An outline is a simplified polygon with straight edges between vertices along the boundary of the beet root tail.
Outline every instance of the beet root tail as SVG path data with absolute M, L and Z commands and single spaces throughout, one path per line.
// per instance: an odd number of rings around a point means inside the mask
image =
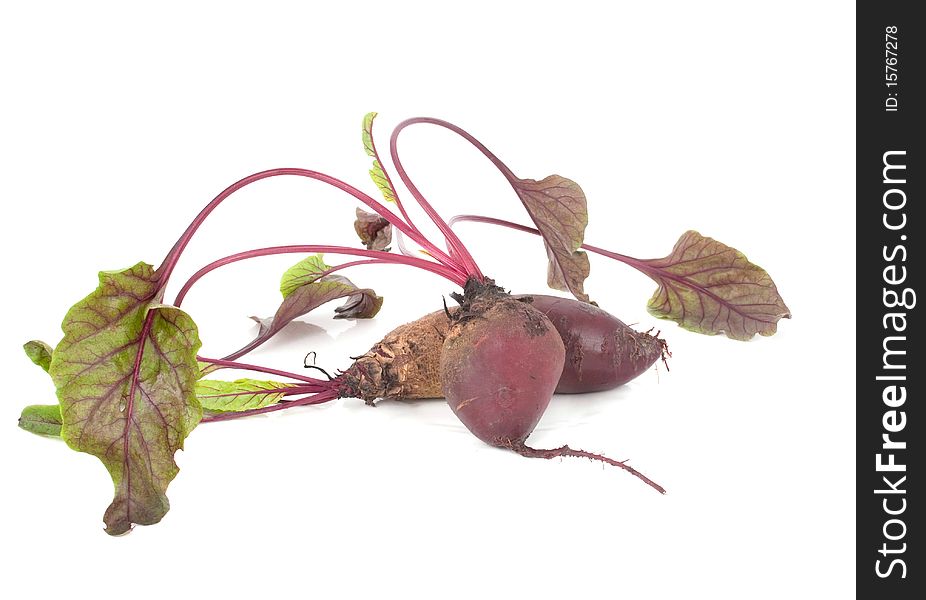
M 538 449 L 532 448 L 521 442 L 516 443 L 512 442 L 506 446 L 524 457 L 550 459 L 558 457 L 569 457 L 586 458 L 605 463 L 623 469 L 641 480 L 661 494 L 667 493 L 664 488 L 639 471 L 627 464 L 627 461 L 618 461 L 605 456 L 571 448 L 567 445 L 553 449 Z

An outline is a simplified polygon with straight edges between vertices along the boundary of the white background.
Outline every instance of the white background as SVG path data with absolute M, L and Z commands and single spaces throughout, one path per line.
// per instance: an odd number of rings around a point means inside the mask
M 256 597 L 379 598 L 715 598 L 848 597 L 854 586 L 854 16 L 847 2 L 803 2 L 745 3 L 411 3 L 193 4 L 162 2 L 144 9 L 100 2 L 6 4 L 0 13 L 3 295 L 2 375 L 7 387 L 1 411 L 3 597 L 82 598 Z M 442 402 L 386 403 L 373 410 L 354 400 L 195 429 L 177 458 L 182 470 L 168 491 L 172 507 L 162 523 L 110 539 L 100 523 L 113 487 L 98 459 L 16 429 L 20 407 L 54 400 L 52 383 L 22 355 L 20 344 L 36 337 L 57 344 L 64 311 L 96 286 L 96 272 L 146 261 L 157 265 L 194 214 L 224 186 L 252 172 L 285 165 L 321 169 L 375 194 L 360 141 L 360 117 L 377 110 L 380 148 L 396 122 L 417 114 L 446 118 L 474 133 L 524 178 L 559 173 L 582 184 L 590 205 L 589 242 L 642 258 L 666 255 L 682 231 L 693 228 L 738 248 L 771 273 L 794 315 L 775 336 L 746 343 L 697 335 L 649 317 L 644 306 L 655 285 L 632 269 L 595 256 L 586 289 L 603 307 L 641 328 L 660 327 L 672 350 L 671 372 L 656 368 L 618 391 L 555 399 L 529 442 L 540 448 L 566 443 L 631 461 L 669 490 L 664 498 L 623 472 L 578 460 L 530 460 L 489 448 L 470 435 Z M 293 178 L 255 184 L 217 210 L 183 257 L 168 298 L 194 269 L 234 250 L 289 243 L 356 243 L 351 228 L 354 200 L 317 182 Z M 373 322 L 334 322 L 327 306 L 289 328 L 251 359 L 296 371 L 309 349 L 329 368 L 344 368 L 392 327 L 435 309 L 453 286 L 431 275 L 398 267 L 362 268 L 348 275 L 387 297 L 383 310 Z M 443 215 L 475 212 L 526 221 L 506 181 L 469 144 L 441 129 L 420 125 L 403 134 L 400 150 L 414 180 Z M 247 315 L 274 312 L 279 275 L 296 257 L 276 257 L 230 267 L 203 280 L 184 306 L 199 324 L 207 356 L 228 352 L 255 334 Z M 537 237 L 468 224 L 459 231 L 485 271 L 516 292 L 544 292 L 545 262 Z

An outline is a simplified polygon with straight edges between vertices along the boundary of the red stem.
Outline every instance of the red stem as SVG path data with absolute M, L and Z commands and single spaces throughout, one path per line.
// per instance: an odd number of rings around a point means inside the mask
M 401 232 L 396 231 L 395 234 L 395 239 L 397 248 L 402 255 L 409 256 L 415 256 L 415 254 L 409 250 L 406 246 L 404 242 L 404 237 Z
M 492 162 L 517 192 L 519 179 L 514 174 L 512 170 L 483 144 L 473 136 L 461 128 L 449 122 L 440 119 L 425 117 L 419 117 L 403 121 L 393 133 L 392 145 L 393 149 L 393 160 L 402 180 L 415 196 L 426 210 L 430 207 L 407 177 L 399 162 L 395 153 L 395 140 L 400 130 L 410 125 L 422 123 L 436 125 L 447 129 L 462 137 L 470 143 Z M 455 234 L 448 233 L 442 225 L 446 225 L 447 230 L 451 230 L 453 219 L 448 224 L 434 220 L 447 239 L 451 257 L 463 244 Z M 472 257 L 467 252 L 462 258 L 472 261 Z M 437 213 L 431 215 L 432 210 L 429 214 L 433 221 Z
M 588 244 L 582 244 L 580 248 L 621 262 L 643 273 L 659 284 L 664 284 L 664 280 L 669 280 L 692 288 L 719 303 L 728 306 L 732 311 L 742 314 L 735 306 L 731 306 L 727 301 L 703 286 L 683 276 L 677 275 L 657 266 L 653 266 L 654 259 L 645 260 L 635 258 Z M 537 229 L 500 219 L 476 215 L 458 215 L 449 220 L 451 226 L 458 222 L 475 222 L 498 225 L 537 235 L 541 235 Z
M 259 180 L 286 175 L 302 176 L 324 182 L 348 193 L 369 207 L 419 244 L 425 246 L 428 242 L 420 232 L 408 225 L 384 206 L 363 192 L 340 180 L 319 172 L 297 168 L 277 168 L 253 174 L 238 181 L 225 189 L 201 210 L 172 248 L 158 269 L 161 285 L 165 285 L 183 252 L 194 234 L 215 208 L 236 191 Z M 457 263 L 444 253 L 435 248 L 434 258 L 453 271 L 459 271 Z
M 374 264 L 399 264 L 397 263 L 389 263 L 385 262 L 380 259 L 368 259 L 366 260 L 351 261 L 333 266 L 326 270 L 319 273 L 312 281 L 316 281 L 333 273 L 350 267 Z
M 460 240 L 424 197 L 409 177 L 399 157 L 397 150 L 397 142 L 399 134 L 408 126 L 418 123 L 437 121 L 424 118 L 415 118 L 401 122 L 393 131 L 390 141 L 390 154 L 397 173 L 404 184 L 428 216 L 445 237 L 451 256 L 456 257 L 460 260 L 468 275 L 475 277 L 481 281 L 485 278 L 472 256 Z
M 305 398 L 245 411 L 222 413 L 205 417 L 200 422 L 214 422 L 230 420 L 239 418 L 283 410 L 297 406 L 304 406 L 324 403 L 338 398 L 338 392 L 332 389 L 309 396 Z
M 197 281 L 210 272 L 220 267 L 243 260 L 263 256 L 292 253 L 323 253 L 340 254 L 369 257 L 376 260 L 370 261 L 358 261 L 348 264 L 355 264 L 367 262 L 377 262 L 385 264 L 401 264 L 417 267 L 441 276 L 462 287 L 466 281 L 466 277 L 457 271 L 435 262 L 415 257 L 404 256 L 382 251 L 359 249 L 338 246 L 316 245 L 289 245 L 249 250 L 224 257 L 213 262 L 203 267 L 193 274 L 180 291 L 174 303 L 178 308 L 189 291 Z
M 462 222 L 472 222 L 497 225 L 509 228 L 515 230 L 541 236 L 542 234 L 535 228 L 496 218 L 478 215 L 457 215 L 450 219 L 449 223 L 451 227 L 457 223 Z M 627 256 L 588 244 L 582 244 L 579 248 L 620 261 L 647 274 L 658 272 L 662 275 L 661 271 L 646 264 L 646 261 Z
M 130 498 L 132 483 L 132 470 L 126 461 L 130 455 L 130 435 L 131 427 L 136 424 L 134 414 L 134 402 L 136 391 L 139 387 L 139 380 L 141 372 L 141 366 L 144 350 L 148 342 L 154 318 L 158 311 L 149 310 L 146 315 L 140 337 L 140 341 L 136 354 L 129 391 L 125 399 L 125 405 L 124 409 L 125 421 L 122 437 L 123 445 L 123 465 L 126 493 Z M 130 512 L 132 502 L 126 502 L 125 509 L 127 522 L 131 523 L 132 517 Z
M 382 162 L 377 150 L 373 133 L 373 127 L 374 123 L 371 123 L 370 130 L 370 143 L 374 158 L 379 164 L 387 183 L 395 198 L 395 202 L 402 216 L 408 225 L 414 229 L 418 230 L 406 210 L 392 181 L 391 177 Z M 437 251 L 443 254 L 437 246 L 425 238 L 426 245 L 422 246 L 429 252 Z M 397 236 L 400 250 L 403 254 L 410 255 L 403 250 L 404 245 L 401 240 L 401 232 L 397 232 Z M 461 271 L 464 265 L 459 265 L 458 267 Z
M 315 385 L 325 389 L 331 389 L 332 386 L 330 381 L 318 379 L 276 369 L 229 360 L 221 359 L 215 359 L 197 356 L 198 361 L 216 365 L 226 368 L 230 368 L 264 373 L 292 379 Z
M 461 128 L 449 122 L 440 119 L 427 117 L 419 117 L 417 118 L 409 119 L 400 124 L 399 128 L 403 128 L 409 125 L 421 123 L 436 125 L 450 130 L 464 138 L 474 146 L 494 164 L 510 183 L 514 184 L 518 179 L 510 168 L 476 138 Z

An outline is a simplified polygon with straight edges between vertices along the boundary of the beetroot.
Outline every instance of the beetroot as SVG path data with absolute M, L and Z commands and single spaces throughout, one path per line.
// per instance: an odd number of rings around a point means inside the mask
M 643 373 L 658 360 L 667 356 L 668 352 L 665 341 L 648 333 L 636 331 L 609 313 L 593 305 L 571 299 L 542 295 L 534 295 L 532 306 L 545 314 L 559 333 L 565 346 L 566 363 L 556 389 L 556 393 L 582 393 L 609 390 L 626 383 Z
M 526 440 L 546 410 L 561 374 L 565 359 L 565 347 L 558 333 L 544 314 L 531 306 L 528 299 L 509 296 L 486 277 L 482 283 L 472 278 L 466 283 L 464 296 L 452 295 L 461 305 L 453 316 L 453 324 L 442 349 L 440 367 L 442 388 L 447 401 L 454 413 L 474 435 L 487 444 L 512 450 L 526 457 L 545 458 L 568 456 L 587 458 L 619 467 L 636 476 L 661 493 L 666 493 L 663 488 L 629 465 L 604 456 L 564 446 L 553 449 L 536 449 L 526 445 Z
M 665 341 L 648 333 L 636 331 L 614 316 L 595 306 L 572 299 L 543 295 L 521 295 L 512 297 L 523 300 L 547 316 L 560 336 L 565 347 L 565 362 L 555 393 L 584 393 L 612 389 L 637 377 L 668 353 Z M 440 366 L 442 348 L 451 326 L 455 309 L 435 311 L 413 322 L 399 326 L 361 356 L 338 378 L 342 383 L 342 396 L 361 397 L 370 405 L 380 398 L 403 400 L 442 397 Z
M 527 302 L 503 294 L 496 289 L 466 298 L 444 343 L 441 355 L 440 368 L 443 393 L 452 410 L 475 436 L 489 445 L 511 448 L 521 447 L 546 410 L 563 369 L 565 352 L 562 340 L 547 318 Z

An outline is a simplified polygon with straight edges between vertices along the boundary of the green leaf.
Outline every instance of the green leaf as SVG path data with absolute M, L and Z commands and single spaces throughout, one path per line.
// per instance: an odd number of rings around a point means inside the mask
M 23 347 L 25 352 L 32 362 L 48 372 L 52 357 L 52 348 L 43 341 L 33 340 L 26 343 Z
M 578 183 L 558 175 L 551 175 L 540 181 L 529 179 L 511 179 L 511 183 L 543 239 L 548 259 L 548 284 L 551 288 L 572 293 L 579 301 L 590 302 L 589 297 L 584 291 L 584 282 L 590 272 L 590 264 L 587 254 L 579 249 L 583 243 L 585 230 L 588 223 L 587 200 Z
M 711 238 L 703 236 L 695 231 L 688 231 L 681 236 L 670 255 L 664 258 L 638 261 L 637 267 L 659 284 L 648 304 L 648 311 L 656 317 L 673 320 L 686 329 L 699 333 L 711 335 L 725 333 L 730 339 L 749 340 L 756 334 L 768 337 L 776 332 L 778 320 L 792 317 L 769 274 L 762 268 L 752 263 L 739 251 Z
M 285 271 L 281 279 L 280 290 L 284 298 L 301 286 L 312 283 L 322 277 L 331 267 L 324 263 L 322 254 L 317 254 L 306 257 Z
M 182 310 L 160 304 L 161 284 L 158 275 L 149 264 L 140 263 L 126 270 L 99 273 L 99 287 L 69 310 L 62 325 L 65 336 L 54 351 L 49 373 L 55 382 L 62 415 L 62 437 L 71 448 L 97 456 L 109 471 L 115 487 L 114 499 L 103 516 L 109 534 L 116 535 L 129 531 L 133 524 L 156 524 L 170 508 L 165 489 L 179 471 L 173 456 L 203 414 L 195 394 L 195 383 L 199 376 L 196 354 L 200 343 L 195 323 Z
M 377 155 L 372 135 L 372 126 L 374 120 L 378 114 L 377 112 L 369 112 L 364 116 L 362 126 L 362 140 L 365 152 L 372 157 L 376 157 Z
M 58 437 L 61 433 L 61 423 L 62 425 L 61 413 L 59 405 L 31 405 L 24 408 L 18 422 L 19 427 L 29 432 L 40 435 Z
M 277 403 L 284 395 L 285 388 L 293 387 L 293 384 L 249 379 L 239 379 L 234 381 L 202 380 L 196 383 L 196 393 L 200 403 L 204 409 L 213 411 L 234 412 L 260 408 Z
M 392 238 L 392 226 L 389 221 L 378 214 L 365 211 L 357 207 L 354 227 L 356 232 L 368 250 L 379 250 L 388 251 Z
M 375 145 L 373 138 L 372 131 L 373 122 L 378 113 L 370 112 L 365 115 L 363 119 L 362 132 L 362 139 L 364 148 L 367 154 L 374 158 L 373 165 L 369 172 L 371 178 L 378 188 L 386 201 L 395 203 L 397 196 L 389 178 L 382 167 Z

